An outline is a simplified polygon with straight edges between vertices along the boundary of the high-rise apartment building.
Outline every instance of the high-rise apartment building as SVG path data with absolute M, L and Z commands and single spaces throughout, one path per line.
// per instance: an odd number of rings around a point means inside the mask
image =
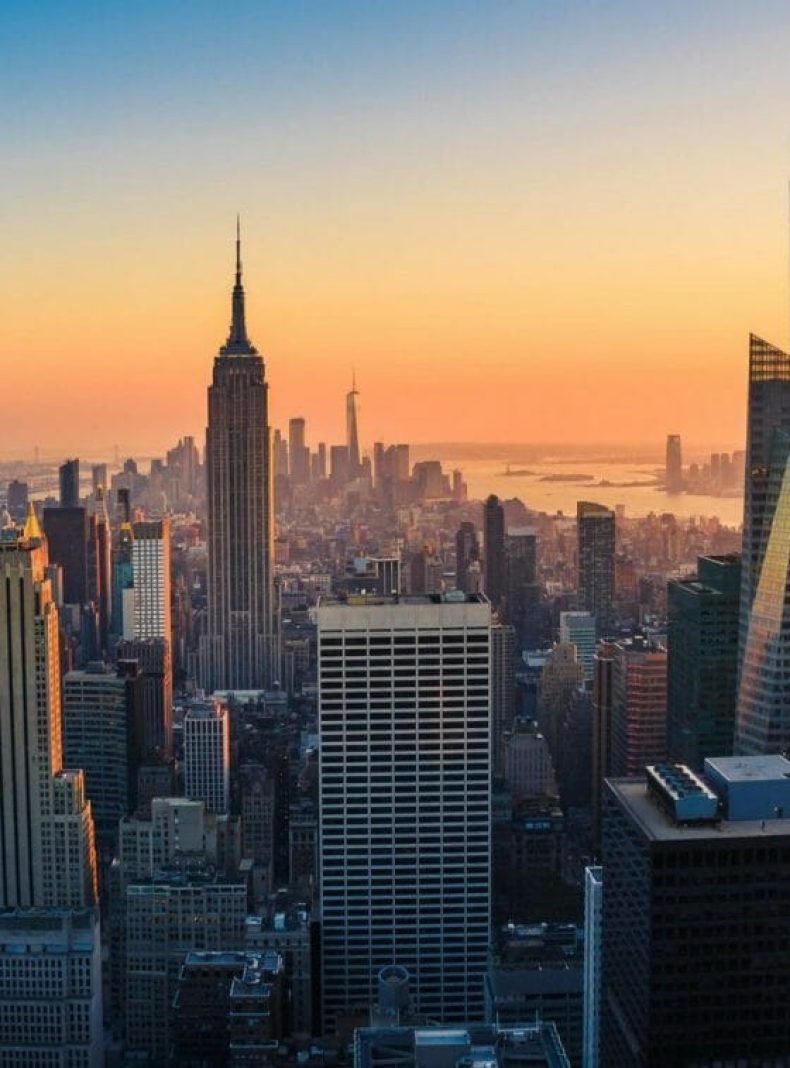
M 48 577 L 46 545 L 33 514 L 19 538 L 0 542 L 0 671 L 0 907 L 93 905 L 96 892 L 96 863 L 90 805 L 85 801 L 82 771 L 62 771 L 61 710 L 58 619 Z
M 208 632 L 201 642 L 201 680 L 204 690 L 252 690 L 269 688 L 279 675 L 275 595 L 273 568 L 273 512 L 268 395 L 263 359 L 247 337 L 239 237 L 237 232 L 236 276 L 232 300 L 232 320 L 228 338 L 215 359 L 212 385 L 208 389 L 208 423 L 206 445 L 208 505 Z
M 485 500 L 483 525 L 484 541 L 484 590 L 495 610 L 500 607 L 506 592 L 505 520 L 503 507 L 497 495 L 491 495 Z
M 665 470 L 665 481 L 667 492 L 673 494 L 680 493 L 683 488 L 683 476 L 681 436 L 677 434 L 671 434 L 667 435 Z
M 222 815 L 229 811 L 230 795 L 230 719 L 227 707 L 218 701 L 190 705 L 184 716 L 183 726 L 184 755 L 183 759 L 185 794 L 191 799 L 204 801 L 208 810 Z
M 646 765 L 663 761 L 666 753 L 667 679 L 667 654 L 665 649 L 643 637 L 638 636 L 613 643 L 611 727 L 611 774 L 620 776 L 637 775 Z
M 613 625 L 615 532 L 615 513 L 602 505 L 590 502 L 577 502 L 578 577 L 579 599 L 582 608 L 595 616 L 598 636 L 609 637 Z
M 746 754 L 782 752 L 790 748 L 790 356 L 753 335 L 750 340 L 747 444 L 739 639 L 739 675 L 735 751 Z
M 133 536 L 131 548 L 134 595 L 134 639 L 141 640 L 156 638 L 172 641 L 171 598 L 170 524 L 169 518 L 150 521 L 138 521 L 133 524 Z
M 59 468 L 59 503 L 62 508 L 77 508 L 80 504 L 80 463 L 78 458 L 65 461 Z
M 638 778 L 608 779 L 605 800 L 603 866 L 601 1030 L 600 1064 L 610 1068 L 672 1068 L 721 1065 L 779 1065 L 786 1064 L 790 1041 L 790 830 L 790 762 L 779 756 L 708 759 L 701 778 L 680 764 L 652 766 Z
M 733 745 L 737 683 L 738 632 L 741 573 L 740 556 L 699 557 L 697 574 L 668 583 L 668 606 L 667 753 L 669 758 L 700 771 L 705 756 L 731 754 Z
M 453 593 L 442 596 L 352 597 L 345 603 L 319 603 L 320 861 L 325 1026 L 333 1028 L 346 1012 L 369 1009 L 375 1000 L 376 974 L 393 962 L 409 970 L 416 1012 L 445 1021 L 480 1018 L 489 939 L 490 907 L 490 806 L 491 612 L 486 599 Z
M 105 1060 L 102 1008 L 101 943 L 98 910 L 94 908 L 71 910 L 65 909 L 32 908 L 0 910 L 0 1067 L 11 1068 L 34 1065 L 69 1068 L 104 1068 Z

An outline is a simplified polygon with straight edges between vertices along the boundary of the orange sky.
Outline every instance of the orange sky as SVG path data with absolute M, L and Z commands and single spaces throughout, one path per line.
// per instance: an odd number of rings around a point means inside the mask
M 333 26 L 297 48 L 299 26 L 254 24 L 251 45 L 237 60 L 242 74 L 202 85 L 206 43 L 195 28 L 175 71 L 167 69 L 167 39 L 142 38 L 97 72 L 85 55 L 63 74 L 66 87 L 47 96 L 19 61 L 14 89 L 22 106 L 11 127 L 9 163 L 3 171 L 3 250 L 0 256 L 0 458 L 39 447 L 56 453 L 159 452 L 185 432 L 202 436 L 212 359 L 228 328 L 234 212 L 242 210 L 249 330 L 267 362 L 274 425 L 305 415 L 310 443 L 343 437 L 343 395 L 355 367 L 361 395 L 363 440 L 660 441 L 672 430 L 689 443 L 737 447 L 742 440 L 748 331 L 784 346 L 787 332 L 787 133 L 790 99 L 789 37 L 779 5 L 765 3 L 749 21 L 734 5 L 700 5 L 684 27 L 645 12 L 629 24 L 629 6 L 616 4 L 619 30 L 579 17 L 530 20 L 508 5 L 492 5 L 490 27 L 476 5 L 460 5 L 451 33 L 406 4 L 401 41 L 389 39 L 387 25 L 362 24 L 351 43 Z M 273 70 L 256 64 L 254 31 L 279 35 Z M 112 23 L 95 40 L 97 53 L 125 28 Z

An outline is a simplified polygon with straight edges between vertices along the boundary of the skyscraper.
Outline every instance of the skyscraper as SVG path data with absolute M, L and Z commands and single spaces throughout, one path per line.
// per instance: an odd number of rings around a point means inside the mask
M 494 609 L 499 608 L 505 595 L 506 588 L 505 524 L 503 507 L 498 497 L 492 494 L 486 500 L 484 506 L 484 589 Z
M 67 766 L 83 768 L 86 792 L 91 802 L 97 835 L 106 842 L 113 843 L 119 820 L 134 810 L 142 736 L 142 678 L 136 662 L 120 661 L 116 671 L 100 663 L 89 664 L 86 670 L 70 671 L 63 676 L 63 751 Z
M 309 448 L 306 444 L 305 431 L 305 419 L 301 417 L 297 417 L 289 419 L 289 444 L 288 448 L 291 480 L 293 484 L 301 484 L 307 482 L 310 476 L 310 453 Z
M 279 676 L 273 560 L 273 513 L 268 394 L 263 359 L 247 337 L 239 235 L 237 226 L 236 271 L 229 337 L 215 358 L 212 384 L 208 391 L 208 421 L 206 447 L 208 506 L 208 633 L 201 642 L 201 681 L 205 690 L 267 689 Z
M 787 1011 L 790 975 L 790 820 L 781 814 L 790 812 L 790 763 L 780 756 L 706 760 L 703 778 L 676 764 L 650 767 L 638 778 L 608 780 L 605 789 L 603 868 L 601 1028 L 600 1064 L 606 1068 L 673 1068 L 709 1065 L 782 1065 L 790 1048 L 790 1024 Z
M 78 458 L 65 461 L 59 468 L 59 494 L 60 506 L 66 508 L 74 508 L 80 505 L 80 466 Z
M 478 562 L 480 557 L 480 548 L 474 524 L 470 521 L 462 521 L 456 534 L 455 542 L 456 578 L 456 588 L 464 592 L 477 592 L 469 588 L 469 570 L 471 565 Z
M 700 771 L 705 756 L 728 755 L 732 752 L 734 728 L 737 679 L 738 623 L 740 592 L 740 558 L 736 556 L 699 557 L 697 574 L 668 583 L 667 756 Z
M 640 636 L 615 642 L 613 646 L 611 726 L 611 755 L 612 775 L 636 775 L 648 764 L 664 760 L 666 751 L 667 679 L 667 655 L 666 650 Z
M 62 772 L 60 677 L 57 610 L 46 574 L 46 545 L 34 516 L 30 515 L 22 537 L 0 543 L 0 665 L 0 907 L 40 905 L 74 907 L 94 903 L 96 891 L 95 854 L 90 806 L 85 803 L 82 771 Z
M 739 638 L 739 684 L 735 746 L 735 752 L 746 754 L 783 752 L 790 746 L 790 544 L 790 356 L 753 335 L 750 342 L 747 444 Z
M 134 595 L 134 638 L 140 640 L 156 638 L 172 641 L 171 597 L 170 522 L 168 518 L 158 520 L 137 522 L 133 524 L 133 538 L 131 546 Z
M 481 1018 L 490 922 L 490 802 L 491 612 L 485 599 L 452 593 L 398 598 L 354 598 L 352 603 L 319 603 L 320 852 L 325 1026 L 331 1028 L 349 1010 L 366 1012 L 375 1000 L 376 973 L 393 962 L 409 970 L 416 1012 L 445 1021 Z
M 189 707 L 183 719 L 184 750 L 183 760 L 185 795 L 191 799 L 204 801 L 207 809 L 220 815 L 226 814 L 229 810 L 230 798 L 230 721 L 227 707 L 217 701 Z
M 683 485 L 682 452 L 681 439 L 680 434 L 668 434 L 666 448 L 665 481 L 667 493 L 678 493 L 682 491 Z
M 615 513 L 600 504 L 580 501 L 577 505 L 578 577 L 580 606 L 595 616 L 598 635 L 604 637 L 610 634 L 613 623 L 615 532 Z
M 358 433 L 358 424 L 357 401 L 359 394 L 356 387 L 355 375 L 352 379 L 352 387 L 346 397 L 346 442 L 348 450 L 349 464 L 349 474 L 352 479 L 358 477 L 361 467 L 361 460 Z
M 576 646 L 578 658 L 584 669 L 584 682 L 591 682 L 593 678 L 593 662 L 596 646 L 596 628 L 594 616 L 590 612 L 564 611 L 560 613 L 560 643 L 569 643 Z

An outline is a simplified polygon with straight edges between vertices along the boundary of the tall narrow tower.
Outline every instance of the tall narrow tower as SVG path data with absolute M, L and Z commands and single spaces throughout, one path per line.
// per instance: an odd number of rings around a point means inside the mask
M 739 633 L 739 683 L 734 751 L 739 754 L 780 753 L 790 747 L 790 713 L 788 675 L 790 671 L 790 466 L 790 356 L 754 335 L 750 337 L 747 445 Z
M 359 395 L 356 385 L 355 374 L 352 378 L 352 387 L 346 398 L 346 411 L 347 443 L 349 467 L 349 476 L 352 480 L 359 475 L 361 467 L 361 460 L 358 433 L 357 414 L 357 399 Z
M 232 294 L 232 316 L 228 338 L 215 358 L 212 383 L 208 390 L 208 422 L 206 438 L 206 456 L 208 503 L 208 628 L 201 644 L 201 683 L 210 692 L 214 690 L 264 689 L 278 678 L 275 600 L 273 576 L 273 503 L 270 428 L 268 418 L 268 390 L 263 359 L 248 338 L 246 330 L 239 229 L 237 224 L 235 285 Z

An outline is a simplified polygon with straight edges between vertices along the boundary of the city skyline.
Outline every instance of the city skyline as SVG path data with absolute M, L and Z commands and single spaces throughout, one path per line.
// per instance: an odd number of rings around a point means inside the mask
M 746 384 L 740 353 L 750 329 L 783 347 L 788 312 L 775 280 L 786 275 L 787 87 L 780 5 L 693 4 L 668 13 L 616 2 L 595 13 L 576 3 L 550 18 L 535 5 L 398 5 L 398 11 L 241 5 L 233 19 L 202 10 L 184 27 L 182 7 L 137 6 L 133 15 L 110 9 L 101 20 L 80 5 L 68 24 L 49 19 L 52 5 L 8 7 L 7 85 L 26 103 L 8 122 L 6 250 L 0 280 L 13 310 L 0 327 L 7 388 L 22 394 L 4 419 L 0 452 L 68 446 L 72 412 L 82 415 L 80 450 L 114 443 L 118 397 L 139 398 L 130 446 L 160 450 L 171 438 L 171 395 L 180 397 L 186 433 L 200 434 L 206 358 L 224 318 L 227 236 L 236 209 L 243 214 L 251 313 L 274 385 L 272 425 L 301 413 L 321 440 L 342 440 L 342 393 L 355 367 L 362 397 L 360 436 L 416 440 L 558 441 L 570 425 L 577 440 L 641 440 L 644 419 L 625 381 L 638 353 L 644 398 L 655 420 L 690 444 L 738 441 L 743 436 Z M 24 394 L 19 375 L 30 360 L 48 382 L 43 397 Z M 201 84 L 222 54 L 234 56 L 234 77 Z M 30 39 L 42 58 L 34 73 L 27 60 Z M 330 388 L 340 394 L 336 412 L 324 403 Z M 590 368 L 600 400 L 589 406 Z M 521 395 L 525 404 L 502 407 L 502 397 Z

